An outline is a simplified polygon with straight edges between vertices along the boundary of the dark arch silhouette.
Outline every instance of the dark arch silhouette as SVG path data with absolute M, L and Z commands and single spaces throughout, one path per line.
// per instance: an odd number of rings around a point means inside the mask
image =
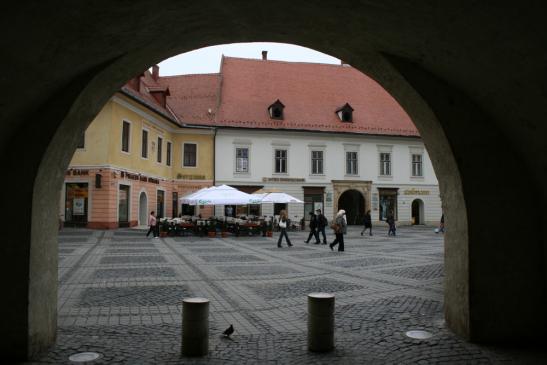
M 5 320 L 0 330 L 2 351 L 7 358 L 27 359 L 54 343 L 56 325 L 57 235 L 58 198 L 63 175 L 82 132 L 105 103 L 124 82 L 151 65 L 179 53 L 214 44 L 266 40 L 303 45 L 338 57 L 375 79 L 397 99 L 416 124 L 427 147 L 439 181 L 447 230 L 445 237 L 445 319 L 451 330 L 472 341 L 525 341 L 546 338 L 547 244 L 545 237 L 547 192 L 547 153 L 545 146 L 547 105 L 544 101 L 547 51 L 543 37 L 547 32 L 542 9 L 507 2 L 493 7 L 485 2 L 460 7 L 432 2 L 417 3 L 409 7 L 398 1 L 366 2 L 316 2 L 313 6 L 285 0 L 250 6 L 244 2 L 155 2 L 153 9 L 146 1 L 134 0 L 130 7 L 121 2 L 20 2 L 12 4 L 1 24 L 7 36 L 0 40 L 4 54 L 1 83 L 4 102 L 1 107 L 0 163 L 9 176 L 1 180 L 2 222 L 11 222 L 1 244 L 2 285 L 6 299 L 1 305 Z M 488 229 L 506 220 L 508 212 L 515 212 L 516 207 L 527 216 L 502 230 Z M 518 178 L 508 178 L 507 171 L 518 173 Z M 531 199 L 522 199 L 524 190 Z
M 338 200 L 338 209 L 344 209 L 346 212 L 346 217 L 348 225 L 358 225 L 362 224 L 363 218 L 365 211 L 365 199 L 362 193 L 354 189 L 350 189 L 343 192 L 340 196 Z

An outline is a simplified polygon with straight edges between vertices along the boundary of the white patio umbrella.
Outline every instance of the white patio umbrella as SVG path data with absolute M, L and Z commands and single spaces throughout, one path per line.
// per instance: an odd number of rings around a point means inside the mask
M 179 198 L 180 203 L 185 204 L 190 204 L 190 200 L 197 196 L 205 191 L 209 190 L 210 189 L 214 187 L 206 187 Z
M 269 192 L 271 193 L 253 194 L 254 195 L 259 196 L 261 200 L 260 203 L 304 203 L 304 202 L 288 194 L 281 192 Z
M 220 186 L 215 186 L 205 189 L 203 189 L 193 194 L 191 194 L 180 199 L 183 203 L 193 205 L 236 205 L 259 204 L 260 200 L 255 196 L 248 194 L 226 185 L 222 185 Z

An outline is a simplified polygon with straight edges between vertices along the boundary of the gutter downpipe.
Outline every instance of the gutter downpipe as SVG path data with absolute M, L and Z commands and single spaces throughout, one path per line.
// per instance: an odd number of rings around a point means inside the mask
M 213 186 L 217 185 L 216 184 L 216 143 L 217 127 L 214 127 L 213 149 Z

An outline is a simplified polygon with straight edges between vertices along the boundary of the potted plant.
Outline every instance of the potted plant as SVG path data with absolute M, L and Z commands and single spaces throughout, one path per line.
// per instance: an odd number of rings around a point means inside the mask
M 167 219 L 164 218 L 160 220 L 160 237 L 167 237 L 169 229 L 169 224 L 167 220 Z
M 216 225 L 214 220 L 210 220 L 208 224 L 208 237 L 212 238 L 216 237 Z
M 228 225 L 225 219 L 221 224 L 221 237 L 226 238 L 224 237 L 228 237 Z
M 267 231 L 266 233 L 267 237 L 272 237 L 273 235 L 273 216 L 267 223 Z

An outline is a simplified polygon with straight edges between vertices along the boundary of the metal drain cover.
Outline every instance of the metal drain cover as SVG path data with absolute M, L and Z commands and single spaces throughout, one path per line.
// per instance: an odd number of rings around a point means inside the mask
M 70 356 L 69 360 L 73 362 L 90 362 L 96 360 L 101 357 L 101 354 L 94 352 L 80 352 L 82 353 L 77 353 Z
M 427 331 L 421 330 L 410 330 L 412 331 L 407 331 L 405 334 L 407 337 L 415 339 L 427 339 L 433 337 L 433 334 Z

